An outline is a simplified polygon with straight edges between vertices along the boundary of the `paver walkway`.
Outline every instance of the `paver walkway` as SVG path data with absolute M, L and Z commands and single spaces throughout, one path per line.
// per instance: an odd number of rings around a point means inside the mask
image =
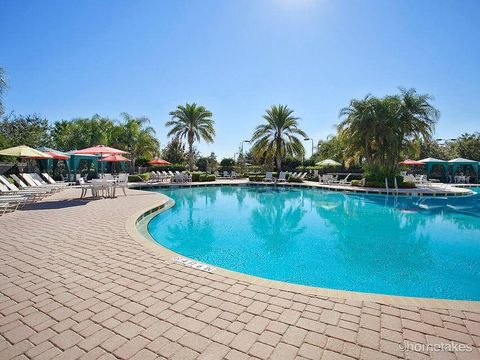
M 273 359 L 393 359 L 397 358 L 416 359 L 436 358 L 443 359 L 480 359 L 480 314 L 466 311 L 425 309 L 339 299 L 316 297 L 264 287 L 196 270 L 162 259 L 155 250 L 131 238 L 125 230 L 125 223 L 136 211 L 159 204 L 159 195 L 130 189 L 128 197 L 92 201 L 72 200 L 80 195 L 78 189 L 69 189 L 46 199 L 29 210 L 19 211 L 0 217 L 0 359 L 77 359 L 157 359 L 244 359 L 248 358 Z M 425 349 L 401 351 L 404 342 L 426 344 L 451 344 L 451 340 L 472 350 L 465 352 L 429 352 Z

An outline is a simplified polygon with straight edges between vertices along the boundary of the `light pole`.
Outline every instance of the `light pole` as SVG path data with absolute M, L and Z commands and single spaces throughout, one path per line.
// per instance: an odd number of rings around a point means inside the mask
M 243 146 L 245 142 L 250 143 L 250 140 L 243 140 L 241 144 L 241 151 L 243 162 L 243 173 L 245 173 L 246 169 L 246 159 L 245 155 L 243 151 Z
M 243 145 L 245 142 L 250 143 L 250 140 L 243 140 L 241 144 L 241 152 L 243 155 Z
M 308 137 L 303 140 L 308 141 L 310 140 L 312 145 L 311 148 L 312 154 L 312 158 L 314 154 L 314 142 L 312 138 L 308 138 Z

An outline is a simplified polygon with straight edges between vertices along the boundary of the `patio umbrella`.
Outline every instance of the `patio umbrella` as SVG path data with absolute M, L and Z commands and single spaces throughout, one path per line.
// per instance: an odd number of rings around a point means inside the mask
M 27 146 L 23 145 L 19 146 L 18 146 L 1 150 L 0 155 L 17 157 L 20 158 L 30 158 L 41 159 L 52 158 L 52 156 L 43 152 L 37 150 Z
M 326 159 L 321 161 L 320 161 L 315 164 L 318 166 L 341 166 L 341 163 L 338 162 L 334 160 L 330 159 Z
M 119 162 L 127 162 L 131 161 L 131 160 L 119 154 L 112 154 L 114 155 L 109 155 L 100 159 L 99 162 L 110 162 L 114 163 Z M 103 167 L 102 168 L 103 170 Z
M 50 155 L 32 148 L 24 145 L 20 145 L 15 147 L 4 149 L 0 151 L 0 155 L 17 157 L 21 159 L 21 163 L 23 166 L 23 159 L 44 159 L 53 158 Z
M 409 159 L 399 162 L 400 165 L 408 165 L 417 166 L 415 165 L 422 166 L 426 164 L 424 162 Z
M 161 159 L 153 159 L 148 162 L 148 164 L 153 165 L 171 165 L 171 163 L 165 160 Z
M 46 154 L 50 155 L 53 159 L 60 160 L 67 160 L 71 157 L 70 156 L 62 154 L 52 151 L 45 151 L 45 155 Z
M 73 153 L 76 154 L 100 155 L 101 157 L 105 154 L 111 155 L 120 154 L 127 154 L 128 152 L 103 145 L 98 145 L 96 146 L 74 151 Z M 102 176 L 104 171 L 102 165 Z

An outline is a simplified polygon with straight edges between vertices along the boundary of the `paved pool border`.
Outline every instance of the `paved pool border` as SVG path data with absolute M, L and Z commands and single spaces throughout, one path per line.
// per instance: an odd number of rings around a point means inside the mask
M 253 284 L 272 288 L 280 290 L 295 292 L 306 295 L 322 296 L 353 300 L 362 301 L 368 301 L 392 305 L 418 306 L 419 307 L 480 312 L 480 301 L 451 300 L 376 294 L 332 289 L 287 283 L 280 281 L 272 280 L 221 268 L 214 264 L 210 264 L 216 268 L 214 273 Z M 174 262 L 173 258 L 180 256 L 185 257 L 185 256 L 172 251 L 153 240 L 148 231 L 147 226 L 150 220 L 158 214 L 169 209 L 174 205 L 174 201 L 165 195 L 157 193 L 161 199 L 158 206 L 146 208 L 137 212 L 130 217 L 125 224 L 126 231 L 132 238 L 158 253 L 164 261 Z M 193 187 L 198 186 L 215 186 L 215 183 L 199 184 L 193 183 Z M 244 185 L 243 183 L 231 184 L 221 183 L 220 186 L 233 185 Z M 190 186 L 177 186 L 180 187 L 192 187 Z

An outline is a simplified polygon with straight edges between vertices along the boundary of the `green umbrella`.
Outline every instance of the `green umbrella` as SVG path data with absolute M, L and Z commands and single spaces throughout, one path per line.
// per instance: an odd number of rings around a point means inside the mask
M 320 161 L 315 164 L 318 166 L 341 166 L 341 163 L 338 162 L 334 160 L 330 159 L 326 159 L 321 161 Z

